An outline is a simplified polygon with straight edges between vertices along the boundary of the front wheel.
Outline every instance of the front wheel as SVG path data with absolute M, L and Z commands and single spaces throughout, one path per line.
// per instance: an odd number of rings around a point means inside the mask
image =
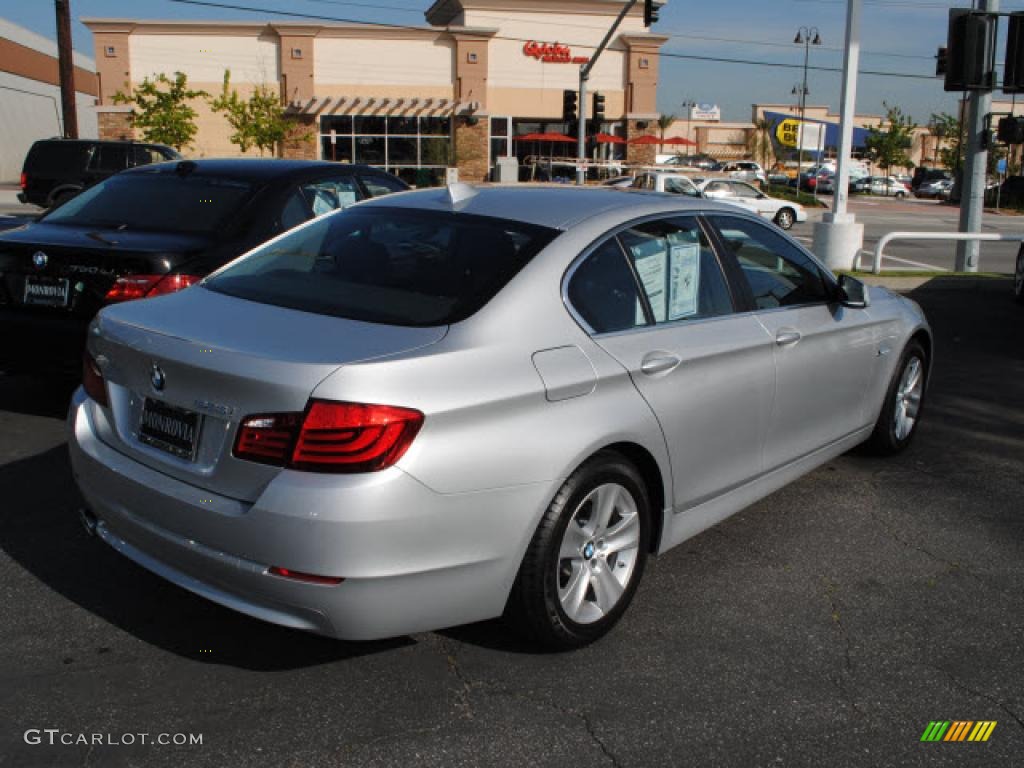
M 545 512 L 523 559 L 506 608 L 506 617 L 516 628 L 546 647 L 561 650 L 579 648 L 603 636 L 617 623 L 629 605 L 644 571 L 650 534 L 649 498 L 643 481 L 635 467 L 618 453 L 603 450 L 585 463 L 568 478 Z
M 905 348 L 890 385 L 874 430 L 868 442 L 869 450 L 880 455 L 893 455 L 902 451 L 909 445 L 915 434 L 924 403 L 927 381 L 927 358 L 923 347 L 917 340 L 911 340 Z
M 1018 252 L 1016 262 L 1014 281 L 1014 295 L 1017 302 L 1024 304 L 1024 245 L 1020 245 Z
M 788 208 L 783 208 L 775 215 L 775 222 L 782 230 L 789 230 L 793 226 L 795 219 L 795 214 L 793 210 Z

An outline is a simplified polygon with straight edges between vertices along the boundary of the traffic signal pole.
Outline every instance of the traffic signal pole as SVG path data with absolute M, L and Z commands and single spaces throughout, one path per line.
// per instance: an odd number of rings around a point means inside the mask
M 577 185 L 584 185 L 586 175 L 585 165 L 586 158 L 586 132 L 587 106 L 586 102 L 587 82 L 591 71 L 613 36 L 630 10 L 637 4 L 638 0 L 628 0 L 613 24 L 587 63 L 581 65 L 579 79 L 577 168 L 576 179 Z
M 967 122 L 969 132 L 961 195 L 959 229 L 960 233 L 976 233 L 981 232 L 987 171 L 988 150 L 982 147 L 982 138 L 987 128 L 988 115 L 991 111 L 992 94 L 990 89 L 971 91 L 968 100 Z M 955 269 L 962 272 L 978 272 L 980 241 L 959 241 L 956 252 Z M 998 12 L 998 0 L 978 0 L 977 10 L 992 13 Z

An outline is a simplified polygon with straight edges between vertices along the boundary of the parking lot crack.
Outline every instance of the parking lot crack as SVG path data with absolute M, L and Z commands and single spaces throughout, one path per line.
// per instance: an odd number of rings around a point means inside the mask
M 828 602 L 831 620 L 839 634 L 843 647 L 843 664 L 833 681 L 840 695 L 850 706 L 856 715 L 862 714 L 858 705 L 848 688 L 848 678 L 853 672 L 850 640 L 846 629 L 843 623 L 836 597 L 838 590 L 838 585 L 827 576 L 823 576 L 822 580 L 825 587 L 825 596 Z
M 584 712 L 562 706 L 554 702 L 547 701 L 547 704 L 552 708 L 563 714 L 576 719 L 582 723 L 590 739 L 602 752 L 614 768 L 624 768 L 618 757 L 613 753 L 598 733 L 590 717 Z
M 457 682 L 455 693 L 455 705 L 465 719 L 474 719 L 470 697 L 475 684 L 465 672 L 457 659 L 455 649 L 449 641 L 438 635 L 431 635 L 437 648 L 445 660 L 448 670 Z
M 965 692 L 974 696 L 988 700 L 997 706 L 1005 712 L 1024 729 L 1024 720 L 1005 703 L 993 696 L 970 686 L 964 683 L 949 671 L 935 664 L 926 663 L 922 665 L 939 672 L 949 679 L 954 686 Z

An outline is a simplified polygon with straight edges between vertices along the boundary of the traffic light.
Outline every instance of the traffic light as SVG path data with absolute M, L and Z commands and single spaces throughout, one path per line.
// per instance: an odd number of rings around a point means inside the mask
M 649 27 L 658 21 L 659 7 L 655 7 L 655 0 L 644 0 L 644 26 Z
M 562 119 L 566 122 L 571 122 L 577 120 L 578 94 L 576 90 L 563 90 L 563 108 Z
M 1007 116 L 1002 118 L 998 121 L 997 132 L 997 137 L 998 141 L 1005 144 L 1014 145 L 1024 144 L 1024 118 L 1020 117 Z
M 948 49 L 945 47 L 939 47 L 937 51 L 936 60 L 936 76 L 942 76 L 946 75 L 948 67 Z
M 947 48 L 947 62 L 944 87 L 945 91 L 991 91 L 995 84 L 995 67 L 997 14 L 961 9 L 950 9 Z
M 605 115 L 605 95 L 598 92 L 593 93 L 593 101 L 592 120 L 596 122 L 604 121 Z
M 1015 12 L 1010 14 L 1009 18 L 1004 70 L 1003 89 L 1004 93 L 1013 93 L 1024 92 L 1024 12 Z

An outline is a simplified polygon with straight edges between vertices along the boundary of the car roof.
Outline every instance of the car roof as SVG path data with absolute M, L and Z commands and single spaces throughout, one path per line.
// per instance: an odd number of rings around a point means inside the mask
M 52 137 L 44 139 L 40 139 L 33 143 L 38 144 L 58 143 L 61 144 L 82 144 L 125 145 L 148 146 L 165 148 L 174 150 L 174 148 L 168 145 L 157 142 L 141 141 L 122 139 L 97 139 L 79 138 L 75 139 L 62 137 Z
M 367 166 L 345 164 L 328 161 L 293 160 L 274 158 L 226 158 L 221 159 L 178 160 L 135 167 L 122 172 L 122 174 L 156 174 L 163 173 L 170 174 L 179 172 L 179 168 L 188 168 L 189 175 L 229 178 L 243 180 L 270 180 L 320 169 L 344 169 L 378 173 L 377 169 L 372 169 Z
M 737 213 L 736 207 L 703 199 L 650 191 L 601 186 L 533 185 L 519 184 L 469 186 L 472 193 L 453 204 L 447 188 L 436 188 L 391 194 L 360 203 L 359 207 L 386 207 L 458 212 L 510 220 L 557 229 L 566 229 L 590 218 L 605 216 L 611 225 L 644 215 L 678 211 L 717 211 Z

